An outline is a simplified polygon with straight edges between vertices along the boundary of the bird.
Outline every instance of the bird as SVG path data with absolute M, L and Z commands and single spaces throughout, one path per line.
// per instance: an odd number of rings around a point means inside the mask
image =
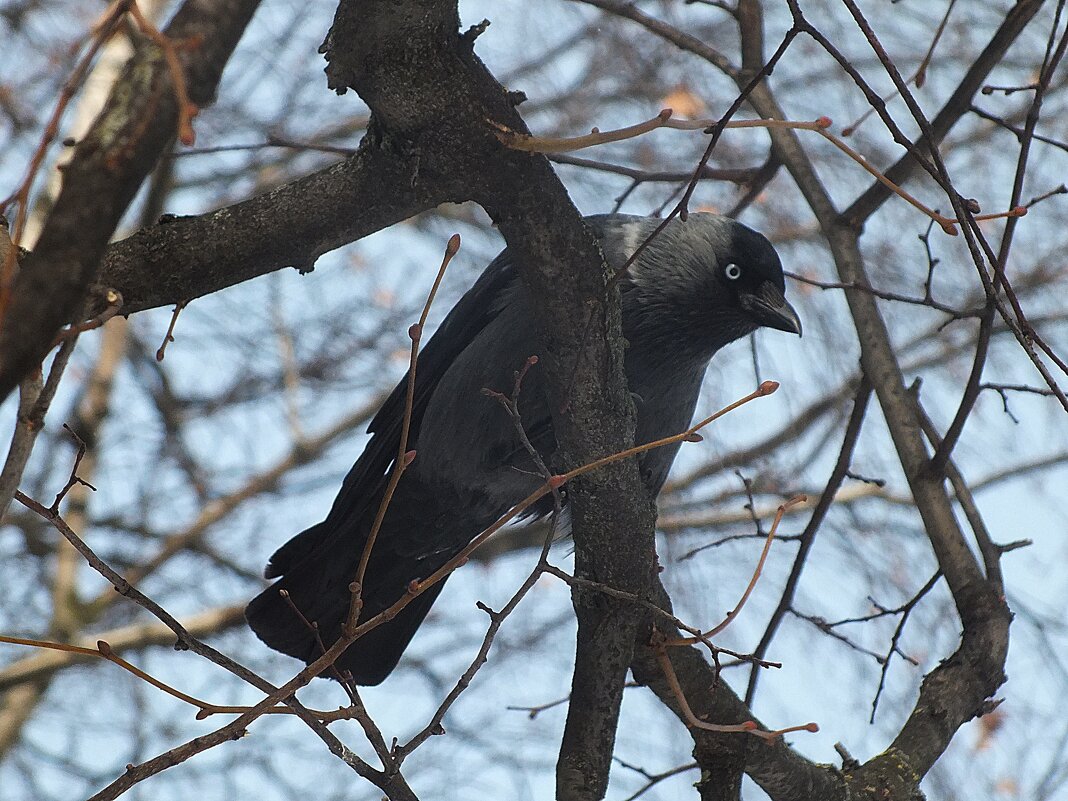
M 361 587 L 360 623 L 396 604 L 414 581 L 425 579 L 459 553 L 472 539 L 545 481 L 527 444 L 549 465 L 556 443 L 544 377 L 535 365 L 525 376 L 516 402 L 528 443 L 522 443 L 512 416 L 482 390 L 507 391 L 531 356 L 538 356 L 541 337 L 533 299 L 519 276 L 514 255 L 506 247 L 452 308 L 418 356 L 407 448 L 416 453 L 397 484 L 373 545 Z M 800 316 L 786 300 L 783 268 L 775 248 L 762 234 L 730 218 L 700 211 L 664 223 L 663 219 L 615 213 L 583 218 L 596 236 L 609 267 L 618 272 L 645 243 L 619 279 L 627 381 L 636 407 L 636 445 L 685 431 L 692 419 L 708 363 L 719 349 L 763 327 L 801 335 Z M 346 478 L 326 518 L 289 540 L 271 556 L 264 577 L 276 580 L 248 604 L 245 619 L 265 645 L 311 664 L 340 637 L 349 612 L 358 566 L 400 448 L 408 382 L 405 375 L 367 426 L 371 437 Z M 334 675 L 362 685 L 379 685 L 393 670 L 445 584 L 441 580 L 413 598 L 394 617 L 355 640 L 334 663 Z M 654 498 L 663 486 L 680 444 L 647 450 L 638 458 L 643 486 Z M 532 509 L 535 518 L 552 512 L 551 498 L 545 498 Z

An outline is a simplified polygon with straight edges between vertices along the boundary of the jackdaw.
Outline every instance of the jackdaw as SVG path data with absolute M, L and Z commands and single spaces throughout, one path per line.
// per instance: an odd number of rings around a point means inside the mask
M 533 304 L 508 250 L 499 255 L 449 313 L 419 356 L 408 446 L 418 454 L 400 480 L 373 547 L 363 583 L 361 622 L 388 608 L 403 596 L 411 581 L 424 579 L 458 553 L 470 540 L 543 482 L 508 413 L 482 389 L 508 390 L 528 357 L 539 353 L 540 335 Z M 647 244 L 620 282 L 626 375 L 637 406 L 635 441 L 640 444 L 680 432 L 690 425 L 707 365 L 717 350 L 763 326 L 801 334 L 801 321 L 784 296 L 784 278 L 778 254 L 764 236 L 729 218 L 695 212 L 685 222 L 675 218 Z M 339 638 L 352 600 L 350 588 L 400 444 L 408 378 L 399 383 L 367 428 L 372 436 L 347 477 L 326 519 L 294 537 L 272 556 L 264 575 L 280 579 L 251 601 L 245 613 L 250 626 L 269 647 L 311 663 Z M 392 619 L 355 641 L 334 664 L 360 684 L 377 685 L 390 673 L 445 584 L 443 580 L 416 597 Z M 663 220 L 614 213 L 587 218 L 611 267 L 618 270 Z M 525 378 L 517 403 L 528 440 L 549 464 L 556 444 L 542 373 L 536 366 Z M 643 484 L 653 496 L 660 491 L 679 446 L 653 449 L 639 456 Z M 552 511 L 548 497 L 534 515 Z

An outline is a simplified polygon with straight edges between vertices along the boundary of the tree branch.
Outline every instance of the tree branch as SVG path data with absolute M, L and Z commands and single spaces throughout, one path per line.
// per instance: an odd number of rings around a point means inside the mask
M 6 665 L 0 672 L 0 692 L 5 692 L 18 685 L 46 678 L 70 666 L 95 661 L 94 657 L 69 651 L 49 650 L 42 651 Z M 175 632 L 161 622 L 140 622 L 114 629 L 85 635 L 75 644 L 94 649 L 96 641 L 105 640 L 116 654 L 154 646 L 173 645 L 176 640 Z M 190 635 L 199 639 L 244 624 L 243 604 L 226 607 L 221 607 L 201 612 L 184 621 L 183 627 Z
M 633 442 L 634 412 L 624 375 L 618 288 L 611 285 L 599 250 L 545 157 L 506 148 L 495 134 L 502 130 L 530 133 L 513 107 L 514 98 L 504 91 L 471 50 L 474 34 L 460 35 L 456 3 L 427 0 L 360 2 L 342 1 L 324 45 L 330 87 L 340 92 L 352 87 L 371 108 L 382 146 L 418 155 L 419 176 L 445 176 L 453 181 L 454 198 L 473 199 L 487 210 L 504 235 L 532 297 L 543 334 L 543 364 L 547 374 L 558 448 L 556 471 L 626 449 Z M 579 625 L 577 666 L 558 768 L 558 797 L 565 799 L 600 799 L 605 791 L 625 677 L 640 617 L 624 602 L 597 594 L 574 592 Z M 569 487 L 578 575 L 640 596 L 652 578 L 655 561 L 653 537 L 654 505 L 641 486 L 635 462 L 631 459 L 588 474 Z
M 169 218 L 107 248 L 97 286 L 114 288 L 123 294 L 123 314 L 185 302 L 288 266 L 310 272 L 319 256 L 454 198 L 452 183 L 418 170 L 417 155 L 392 152 L 368 136 L 354 156 L 267 193 L 216 211 L 193 217 Z
M 889 750 L 862 767 L 850 778 L 853 787 L 883 787 L 887 798 L 907 798 L 962 724 L 983 710 L 984 701 L 1002 684 L 1010 615 L 1003 599 L 982 573 L 965 540 L 942 482 L 928 470 L 928 457 L 920 428 L 882 315 L 872 294 L 847 289 L 845 293 L 861 347 L 863 371 L 874 387 L 906 477 L 934 551 L 950 587 L 964 627 L 961 648 L 925 678 L 917 705 Z M 768 128 L 774 150 L 792 176 L 820 224 L 834 258 L 842 284 L 870 286 L 859 242 L 859 230 L 838 212 L 794 130 Z M 591 3 L 632 19 L 683 48 L 707 56 L 685 35 L 658 22 L 635 18 L 633 7 L 607 0 Z M 752 90 L 748 100 L 762 118 L 786 119 L 766 82 Z M 776 800 L 808 797 L 793 784 L 770 793 Z M 1008 32 L 995 34 L 999 46 L 1007 47 L 1022 28 L 1022 24 Z M 795 1 L 790 2 L 796 25 L 811 31 Z M 739 21 L 745 26 L 762 25 L 759 14 L 749 14 Z M 760 33 L 742 29 L 741 38 L 759 39 Z M 730 75 L 740 87 L 745 82 L 739 76 Z M 967 102 L 953 120 L 969 108 Z M 986 61 L 983 66 L 988 71 L 994 63 Z M 816 793 L 812 797 L 833 797 Z
M 179 115 L 170 62 L 163 48 L 143 43 L 110 94 L 107 104 L 64 170 L 62 187 L 46 220 L 33 252 L 26 256 L 13 283 L 10 301 L 0 325 L 0 399 L 6 398 L 16 385 L 46 357 L 61 326 L 71 320 L 97 273 L 106 244 L 146 176 L 176 133 Z M 184 76 L 189 98 L 199 107 L 211 103 L 224 67 L 260 0 L 186 0 L 164 32 L 170 40 L 193 43 L 183 49 Z

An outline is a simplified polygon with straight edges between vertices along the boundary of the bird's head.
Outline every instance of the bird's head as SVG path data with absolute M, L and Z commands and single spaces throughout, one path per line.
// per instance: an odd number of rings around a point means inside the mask
M 796 311 L 785 299 L 785 284 L 782 266 L 776 250 L 763 235 L 731 219 L 728 224 L 730 243 L 724 252 L 717 252 L 717 276 L 731 299 L 755 324 L 801 335 L 803 327 Z M 717 218 L 720 222 L 726 218 Z
M 686 221 L 674 219 L 646 245 L 630 268 L 624 286 L 625 334 L 632 345 L 646 344 L 657 349 L 669 348 L 707 358 L 717 349 L 764 326 L 801 335 L 802 327 L 798 314 L 785 298 L 785 284 L 781 262 L 773 246 L 764 236 L 732 219 L 709 213 L 691 213 Z M 661 219 L 613 215 L 602 218 L 602 240 L 609 262 L 618 267 L 655 231 Z

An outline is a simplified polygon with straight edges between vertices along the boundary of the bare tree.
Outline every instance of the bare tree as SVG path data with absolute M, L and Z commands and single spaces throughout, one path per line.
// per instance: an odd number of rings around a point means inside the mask
M 1063 578 L 1048 568 L 1064 555 L 1065 379 L 1065 75 L 1068 22 L 1064 1 L 894 3 L 862 8 L 852 0 L 575 2 L 486 9 L 426 0 L 290 5 L 235 0 L 40 4 L 18 0 L 0 10 L 8 45 L 0 59 L 5 234 L 0 235 L 0 391 L 13 434 L 0 482 L 0 798 L 119 798 L 150 778 L 153 796 L 187 798 L 194 786 L 233 797 L 545 798 L 670 797 L 799 799 L 1058 798 L 1067 786 L 1068 731 L 1052 700 L 1068 689 Z M 383 394 L 418 354 L 403 334 L 420 315 L 450 233 L 464 237 L 430 324 L 499 248 L 490 220 L 516 254 L 539 310 L 560 455 L 544 476 L 547 495 L 567 476 L 574 553 L 545 525 L 481 533 L 398 673 L 378 690 L 318 681 L 345 642 L 299 673 L 246 631 L 241 612 L 273 547 L 321 516 Z M 751 401 L 700 430 L 654 508 L 628 455 L 635 414 L 623 374 L 618 294 L 578 210 L 682 215 L 702 207 L 739 217 L 769 235 L 782 254 L 807 327 L 803 343 L 754 339 L 716 356 L 700 418 L 742 397 Z M 502 414 L 514 414 L 518 383 L 497 389 Z

